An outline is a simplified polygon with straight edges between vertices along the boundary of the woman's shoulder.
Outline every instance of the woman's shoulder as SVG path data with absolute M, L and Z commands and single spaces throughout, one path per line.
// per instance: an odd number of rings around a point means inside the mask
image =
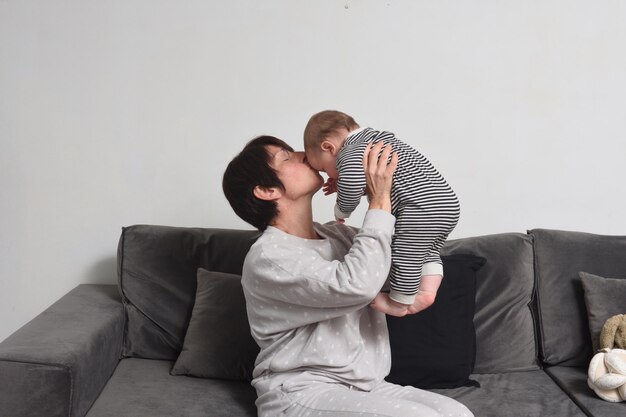
M 315 223 L 316 230 L 323 238 L 336 241 L 344 242 L 351 245 L 354 237 L 359 230 L 351 226 L 334 221 L 331 221 L 323 224 Z
M 333 221 L 322 224 L 315 222 L 314 227 L 321 239 L 305 239 L 290 235 L 277 229 L 270 227 L 260 236 L 250 249 L 246 257 L 246 263 L 258 263 L 268 262 L 277 265 L 285 263 L 286 260 L 295 259 L 304 255 L 312 253 L 324 253 L 329 248 L 329 244 L 336 249 L 344 248 L 349 249 L 358 230 L 350 226 Z
M 262 260 L 268 261 L 277 264 L 281 264 L 283 259 L 292 259 L 303 254 L 306 250 L 316 250 L 320 247 L 324 246 L 324 239 L 306 239 L 291 235 L 274 227 L 269 226 L 251 247 L 246 258 L 249 262 L 252 261 L 258 262 Z M 334 237 L 336 232 L 327 231 Z M 328 232 L 323 232 L 324 236 Z M 316 231 L 318 225 L 316 223 Z M 328 230 L 324 227 L 323 230 Z

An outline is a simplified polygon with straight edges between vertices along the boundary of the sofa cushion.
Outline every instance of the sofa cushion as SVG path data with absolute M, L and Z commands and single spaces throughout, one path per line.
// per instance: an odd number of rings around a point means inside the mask
M 604 325 L 607 320 L 615 315 L 626 313 L 626 279 L 619 279 L 605 278 L 584 272 L 579 273 L 583 287 L 590 331 L 590 338 L 594 352 L 598 350 L 599 346 L 600 334 Z M 626 271 L 624 275 L 626 278 Z
M 126 325 L 122 356 L 127 357 L 138 357 L 158 359 L 175 360 L 181 350 L 194 303 L 196 284 L 196 272 L 199 267 L 214 271 L 240 274 L 244 258 L 249 248 L 258 236 L 258 231 L 248 231 L 138 225 L 123 228 L 118 248 L 118 276 L 126 317 Z
M 432 306 L 418 314 L 401 317 L 387 316 L 391 349 L 392 363 L 391 371 L 386 380 L 394 383 L 426 389 L 431 388 L 450 388 L 474 384 L 469 378 L 474 368 L 476 344 L 475 330 L 473 322 L 475 307 L 476 273 L 485 263 L 485 259 L 471 255 L 451 255 L 442 257 L 444 272 L 444 278 L 438 291 L 435 302 Z
M 579 407 L 589 416 L 608 417 L 623 417 L 626 412 L 626 403 L 610 403 L 599 398 L 589 387 L 587 383 L 587 368 L 557 366 L 546 368 L 546 372 L 555 380 L 562 390 L 566 392 Z
M 200 268 L 197 274 L 197 291 L 191 319 L 186 333 L 182 350 L 171 371 L 171 375 L 188 375 L 200 377 L 241 380 L 250 381 L 256 357 L 260 349 L 252 338 L 246 312 L 245 300 L 241 283 L 241 276 L 227 273 L 213 272 Z
M 499 234 L 451 240 L 447 242 L 442 249 L 442 255 L 461 254 L 472 254 L 485 258 L 487 263 L 477 272 L 476 293 L 476 312 L 474 318 L 476 333 L 476 358 L 474 373 L 492 373 L 539 369 L 537 361 L 536 346 L 532 314 L 529 306 L 533 292 L 533 254 L 532 241 L 529 236 L 518 233 Z
M 480 388 L 465 387 L 434 391 L 455 399 L 467 406 L 476 417 L 542 417 L 551 416 L 584 417 L 585 415 L 551 379 L 544 371 L 539 370 L 535 371 L 474 375 L 470 377 L 480 382 Z
M 541 332 L 541 351 L 543 361 L 550 365 L 557 365 L 586 367 L 591 359 L 592 351 L 582 285 L 577 272 L 582 271 L 606 277 L 623 276 L 626 271 L 626 236 L 609 236 L 578 232 L 538 229 L 528 231 L 534 240 L 535 254 L 535 269 L 537 277 L 537 306 L 539 314 L 539 328 Z
M 91 417 L 143 417 L 150 416 L 221 417 L 257 417 L 255 404 L 256 392 L 248 382 L 173 376 L 168 374 L 173 362 L 132 358 L 128 358 L 121 361 L 104 389 L 86 416 Z

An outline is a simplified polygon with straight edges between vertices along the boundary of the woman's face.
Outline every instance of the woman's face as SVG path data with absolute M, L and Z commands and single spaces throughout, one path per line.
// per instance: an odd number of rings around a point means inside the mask
M 276 171 L 278 176 L 285 188 L 285 194 L 293 198 L 303 195 L 313 194 L 321 188 L 324 182 L 322 176 L 307 163 L 304 152 L 294 152 L 272 145 L 268 145 L 267 149 L 272 156 L 270 164 Z
M 314 170 L 325 172 L 329 178 L 338 179 L 338 174 L 336 166 L 336 157 L 329 151 L 315 150 L 307 153 L 308 162 L 312 168 L 316 169 Z

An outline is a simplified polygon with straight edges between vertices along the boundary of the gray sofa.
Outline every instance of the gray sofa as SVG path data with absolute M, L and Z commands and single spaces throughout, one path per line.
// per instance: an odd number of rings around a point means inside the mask
M 123 229 L 118 248 L 118 285 L 79 285 L 0 344 L 0 417 L 37 416 L 101 417 L 108 416 L 256 416 L 254 391 L 247 381 L 170 375 L 170 370 L 181 349 L 194 304 L 197 268 L 240 274 L 244 255 L 257 236 L 256 232 L 246 231 L 138 225 Z M 481 386 L 436 390 L 464 402 L 477 416 L 626 416 L 626 404 L 607 403 L 596 397 L 586 384 L 586 369 L 592 354 L 583 290 L 578 278 L 579 270 L 610 277 L 626 277 L 626 236 L 603 236 L 584 233 L 537 229 L 526 233 L 509 233 L 452 240 L 446 243 L 442 254 L 474 254 L 486 258 L 487 263 L 476 273 L 476 360 L 471 378 L 479 382 Z

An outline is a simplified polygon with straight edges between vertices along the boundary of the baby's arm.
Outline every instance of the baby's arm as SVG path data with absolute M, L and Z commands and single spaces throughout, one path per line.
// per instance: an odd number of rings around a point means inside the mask
M 328 178 L 326 182 L 324 183 L 323 188 L 324 195 L 329 195 L 333 193 L 337 192 L 337 182 L 338 181 L 333 178 Z M 342 217 L 338 217 L 338 215 L 343 216 L 343 213 L 338 213 L 336 207 L 335 210 L 335 220 L 339 223 L 345 223 L 345 221 L 344 217 L 348 217 L 347 216 Z
M 362 163 L 362 158 L 363 152 L 360 150 L 354 150 L 337 165 L 339 177 L 336 182 L 337 199 L 334 211 L 336 218 L 341 219 L 348 218 L 358 205 L 365 192 L 366 184 L 365 175 Z

